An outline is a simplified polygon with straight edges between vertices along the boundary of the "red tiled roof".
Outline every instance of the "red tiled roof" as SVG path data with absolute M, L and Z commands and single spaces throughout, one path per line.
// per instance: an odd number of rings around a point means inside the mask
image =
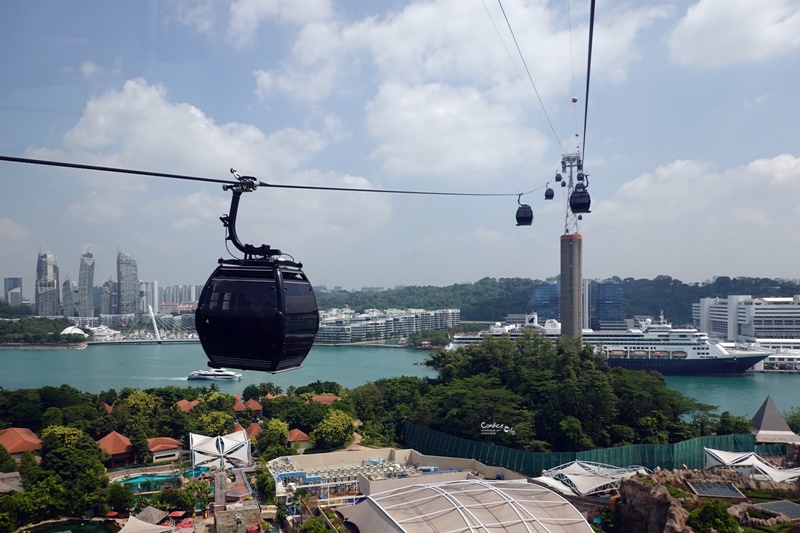
M 254 411 L 259 411 L 263 409 L 262 405 L 257 401 L 256 400 L 251 398 L 246 401 L 244 405 Z
M 157 437 L 148 439 L 149 450 L 152 452 L 157 452 L 161 451 L 174 449 L 182 447 L 182 443 L 172 438 L 168 437 Z
M 199 400 L 190 401 L 183 399 L 176 402 L 175 406 L 179 409 L 184 412 L 188 412 L 192 410 L 196 406 L 199 404 Z
M 0 445 L 6 448 L 9 454 L 21 453 L 27 451 L 33 451 L 42 449 L 42 442 L 29 428 L 7 428 L 0 431 Z
M 315 395 L 310 399 L 315 402 L 327 405 L 331 405 L 335 401 L 340 401 L 341 399 L 340 397 L 333 395 Z
M 309 441 L 309 436 L 299 429 L 295 428 L 289 431 L 289 435 L 288 440 L 290 442 L 304 442 Z
M 234 427 L 233 431 L 235 432 L 244 431 L 244 428 L 237 422 Z
M 233 410 L 236 412 L 240 412 L 244 410 L 245 409 L 245 405 L 242 401 L 238 397 L 233 405 Z
M 130 440 L 126 437 L 115 431 L 113 431 L 98 441 L 98 445 L 112 456 L 131 452 L 133 448 Z
M 113 406 L 105 402 L 103 402 L 103 405 L 107 413 L 109 414 L 113 412 Z
M 283 393 L 275 395 L 268 393 L 265 397 L 265 399 L 270 400 L 274 398 L 280 397 L 284 397 L 288 396 L 287 394 Z
M 263 430 L 260 425 L 256 423 L 253 423 L 245 430 L 248 437 L 249 438 L 253 438 L 263 431 Z

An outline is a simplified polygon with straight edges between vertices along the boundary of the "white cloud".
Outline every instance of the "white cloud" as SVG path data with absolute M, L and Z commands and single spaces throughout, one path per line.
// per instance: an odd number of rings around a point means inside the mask
M 26 227 L 14 221 L 7 217 L 2 217 L 0 220 L 0 243 L 10 241 L 24 241 L 30 238 L 31 234 L 30 230 Z
M 439 84 L 420 86 L 405 86 L 398 84 L 383 85 L 375 101 L 368 106 L 368 122 L 370 131 L 382 143 L 373 155 L 381 157 L 387 171 L 396 175 L 436 176 L 487 181 L 496 180 L 503 171 L 520 166 L 539 157 L 546 146 L 546 141 L 537 131 L 524 127 L 515 109 L 506 104 L 487 101 L 486 96 L 473 88 L 460 88 Z
M 251 44 L 255 33 L 264 20 L 272 17 L 294 25 L 301 26 L 311 21 L 324 20 L 330 18 L 332 11 L 332 6 L 330 0 L 237 0 L 230 6 L 230 16 L 228 28 L 228 37 L 239 47 Z
M 689 160 L 676 161 L 634 179 L 620 187 L 612 198 L 595 203 L 583 226 L 585 257 L 584 272 L 591 278 L 636 272 L 638 276 L 653 276 L 666 273 L 685 281 L 695 281 L 699 267 L 727 268 L 730 275 L 764 275 L 765 263 L 777 260 L 786 253 L 786 229 L 800 226 L 800 212 L 795 198 L 800 197 L 800 157 L 781 155 L 720 172 L 703 163 Z
M 669 40 L 671 59 L 680 65 L 703 70 L 718 68 L 736 64 L 755 63 L 796 53 L 800 46 L 800 4 L 792 0 L 774 0 L 767 2 L 759 2 L 752 0 L 701 0 L 690 7 L 673 32 Z
M 121 58 L 116 58 L 114 62 L 114 66 L 110 68 L 105 68 L 98 65 L 92 61 L 88 60 L 81 63 L 81 73 L 87 80 L 94 80 L 111 77 L 118 77 L 121 73 Z

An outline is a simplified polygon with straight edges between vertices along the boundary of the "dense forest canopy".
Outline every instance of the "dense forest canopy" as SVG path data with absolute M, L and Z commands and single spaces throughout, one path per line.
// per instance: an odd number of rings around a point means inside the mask
M 354 292 L 316 293 L 320 309 L 343 308 L 347 305 L 358 312 L 372 308 L 380 309 L 395 308 L 420 308 L 427 309 L 460 308 L 462 320 L 497 321 L 509 314 L 517 314 L 535 311 L 532 306 L 534 287 L 546 281 L 521 278 L 485 278 L 473 283 L 456 284 L 444 287 L 426 286 L 412 286 L 376 292 Z M 654 279 L 610 278 L 622 284 L 624 318 L 640 315 L 658 316 L 662 311 L 667 319 L 676 324 L 689 324 L 692 320 L 692 304 L 706 297 L 726 297 L 732 294 L 747 294 L 757 297 L 789 297 L 800 293 L 800 285 L 796 281 L 746 277 L 732 278 L 722 276 L 709 283 L 686 283 L 666 275 L 660 275 Z

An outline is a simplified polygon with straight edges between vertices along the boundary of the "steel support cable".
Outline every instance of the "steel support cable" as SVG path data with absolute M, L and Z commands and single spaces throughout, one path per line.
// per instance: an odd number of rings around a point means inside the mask
M 240 182 L 235 181 L 185 175 L 102 166 L 72 163 L 57 161 L 17 157 L 0 155 L 0 161 L 4 161 L 49 166 L 135 175 L 216 183 L 235 185 Z M 275 188 L 332 191 L 423 195 L 475 197 L 504 197 L 526 195 L 541 189 L 547 185 L 544 185 L 523 193 L 475 193 L 404 190 L 353 188 L 280 184 L 268 183 L 256 180 L 258 186 Z
M 588 119 L 588 109 L 590 84 L 591 62 L 592 55 L 593 33 L 595 13 L 595 0 L 591 0 L 591 5 L 589 25 L 588 54 L 585 99 L 583 138 L 581 154 L 584 162 L 586 161 L 585 152 L 586 135 Z
M 501 0 L 497 0 L 511 34 L 529 79 L 533 87 L 548 123 L 556 141 L 557 145 L 561 146 L 561 141 L 558 136 L 549 117 L 546 112 L 546 110 L 537 89 L 520 47 L 505 11 Z

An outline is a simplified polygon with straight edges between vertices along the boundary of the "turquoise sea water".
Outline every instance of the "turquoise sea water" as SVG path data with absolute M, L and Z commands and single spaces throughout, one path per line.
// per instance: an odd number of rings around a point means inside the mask
M 12 389 L 38 388 L 46 385 L 59 386 L 66 383 L 82 391 L 94 393 L 113 388 L 118 391 L 126 386 L 143 389 L 168 386 L 200 387 L 215 383 L 223 393 L 240 393 L 249 384 L 272 382 L 286 389 L 289 385 L 302 386 L 318 380 L 337 382 L 349 388 L 385 377 L 407 375 L 420 377 L 434 375 L 423 365 L 413 365 L 414 361 L 423 359 L 429 352 L 410 349 L 362 346 L 334 347 L 314 346 L 300 369 L 278 374 L 271 374 L 253 371 L 241 371 L 244 377 L 239 381 L 187 381 L 190 371 L 208 368 L 207 359 L 199 343 L 192 344 L 132 345 L 91 345 L 82 350 L 0 350 L 0 387 Z
M 213 382 L 205 381 L 187 381 L 190 371 L 207 368 L 207 360 L 199 343 L 168 345 L 92 345 L 83 350 L 0 350 L 0 386 L 9 389 L 38 388 L 46 385 L 59 386 L 65 383 L 85 392 L 97 393 L 103 390 L 131 387 L 144 389 L 164 386 L 201 387 Z M 286 389 L 289 385 L 302 386 L 317 380 L 337 382 L 349 388 L 382 378 L 405 375 L 416 376 L 434 376 L 426 366 L 412 364 L 426 357 L 428 353 L 420 350 L 362 346 L 314 346 L 300 369 L 275 375 L 245 370 L 241 381 L 214 381 L 223 393 L 240 393 L 248 385 L 270 381 Z M 718 412 L 729 411 L 734 415 L 752 418 L 767 396 L 771 395 L 782 412 L 800 405 L 800 374 L 754 374 L 738 377 L 667 377 L 668 386 L 702 402 L 720 407 Z

